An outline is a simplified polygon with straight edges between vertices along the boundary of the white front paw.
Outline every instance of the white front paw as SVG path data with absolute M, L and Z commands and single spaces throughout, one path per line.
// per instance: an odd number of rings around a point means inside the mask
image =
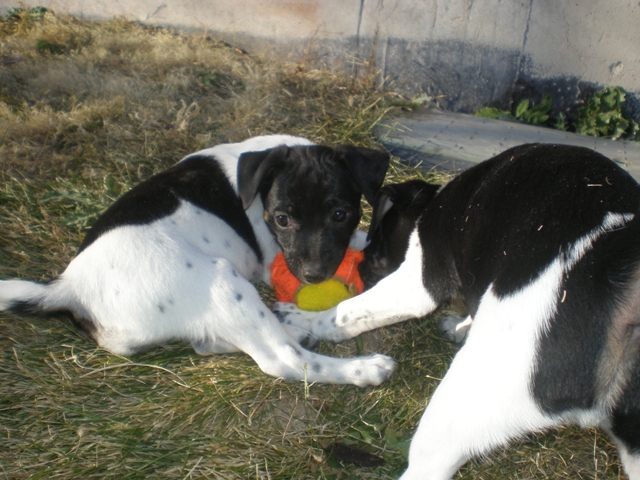
M 368 357 L 364 357 L 354 360 L 353 371 L 354 380 L 353 383 L 362 387 L 371 385 L 376 386 L 389 379 L 395 370 L 396 364 L 394 359 L 385 355 L 379 354 L 375 354 Z

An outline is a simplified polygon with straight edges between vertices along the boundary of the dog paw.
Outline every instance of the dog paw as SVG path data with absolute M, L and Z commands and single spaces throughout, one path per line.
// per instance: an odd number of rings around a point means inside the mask
M 352 372 L 353 376 L 353 383 L 358 386 L 362 387 L 379 385 L 390 378 L 396 367 L 396 363 L 394 359 L 388 356 L 380 354 L 376 354 L 369 356 L 354 360 Z
M 466 316 L 455 314 L 438 319 L 438 327 L 446 341 L 458 344 L 462 344 L 466 339 L 472 323 L 472 320 L 470 316 Z

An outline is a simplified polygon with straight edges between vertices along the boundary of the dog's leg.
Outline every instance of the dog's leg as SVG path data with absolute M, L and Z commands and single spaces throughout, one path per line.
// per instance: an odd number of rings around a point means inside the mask
M 299 339 L 303 335 L 308 335 L 313 339 L 327 340 L 333 342 L 339 342 L 356 336 L 364 332 L 412 318 L 423 316 L 433 311 L 438 305 L 423 286 L 422 275 L 422 251 L 415 230 L 411 237 L 406 259 L 397 270 L 382 280 L 370 290 L 343 302 L 333 309 L 322 312 L 305 312 L 301 315 L 299 310 L 292 309 L 279 315 L 286 329 Z
M 629 480 L 640 480 L 640 454 L 637 449 L 636 445 L 636 450 L 632 450 L 619 439 L 614 436 L 618 450 L 619 456 L 625 472 L 629 478 Z
M 449 370 L 430 400 L 412 440 L 409 455 L 409 468 L 400 479 L 407 480 L 427 479 L 432 480 L 446 480 L 451 478 L 461 466 L 474 456 L 482 456 L 513 439 L 531 432 L 552 426 L 556 423 L 543 415 L 529 392 L 529 378 L 526 361 L 514 368 L 512 354 L 506 350 L 516 350 L 512 344 L 509 348 L 502 349 L 491 339 L 480 336 L 474 343 L 469 341 L 475 332 L 470 332 L 470 338 L 455 358 Z
M 352 384 L 360 386 L 377 385 L 389 378 L 395 367 L 395 363 L 389 356 L 377 355 L 348 359 L 333 358 L 307 351 L 291 336 L 285 331 L 276 316 L 264 305 L 255 287 L 244 278 L 232 276 L 232 266 L 221 258 L 217 266 L 221 278 L 233 279 L 232 283 L 212 286 L 212 303 L 210 307 L 212 327 L 215 331 L 216 343 L 218 338 L 251 356 L 265 373 L 276 377 L 313 382 L 341 384 Z
M 611 415 L 611 419 L 609 431 L 617 446 L 621 462 L 630 480 L 640 480 L 640 371 L 637 370 L 637 364 L 636 362 L 635 372 L 629 380 Z
M 531 390 L 531 383 L 536 361 L 537 346 L 542 332 L 549 328 L 549 320 L 556 308 L 557 288 L 562 277 L 561 268 L 550 268 L 533 284 L 513 296 L 498 298 L 490 290 L 484 295 L 465 344 L 454 359 L 449 370 L 430 400 L 411 443 L 408 470 L 401 479 L 406 480 L 420 479 L 441 480 L 450 478 L 470 457 L 487 454 L 493 449 L 530 432 L 538 431 L 558 425 L 562 420 L 558 417 L 553 418 L 543 412 L 534 399 Z

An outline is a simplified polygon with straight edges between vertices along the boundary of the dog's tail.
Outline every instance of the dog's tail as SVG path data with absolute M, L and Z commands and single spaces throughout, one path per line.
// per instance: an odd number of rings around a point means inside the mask
M 19 315 L 40 316 L 63 316 L 69 318 L 80 332 L 97 341 L 97 331 L 96 324 L 92 317 L 67 290 L 63 286 L 60 278 L 46 283 L 41 283 L 19 280 L 0 280 L 0 312 L 4 311 Z
M 44 315 L 53 313 L 61 308 L 53 305 L 48 301 L 50 284 L 45 284 L 28 281 L 18 280 L 0 280 L 0 311 L 5 311 L 18 314 L 35 315 Z

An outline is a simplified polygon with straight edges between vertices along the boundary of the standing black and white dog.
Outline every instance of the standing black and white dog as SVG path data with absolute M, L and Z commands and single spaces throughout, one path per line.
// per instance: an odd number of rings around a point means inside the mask
M 283 250 L 289 269 L 304 283 L 315 283 L 331 278 L 343 257 L 360 218 L 360 196 L 372 201 L 384 178 L 389 159 L 387 154 L 369 149 L 343 146 L 334 148 L 314 145 L 306 139 L 282 135 L 251 138 L 241 143 L 221 145 L 189 155 L 177 165 L 145 181 L 121 197 L 98 220 L 86 236 L 77 255 L 59 277 L 46 284 L 17 280 L 0 281 L 0 310 L 31 314 L 67 314 L 83 332 L 109 351 L 124 355 L 170 340 L 188 341 L 199 354 L 242 351 L 250 355 L 264 372 L 277 377 L 359 385 L 377 385 L 390 376 L 395 364 L 389 357 L 378 355 L 356 359 L 329 358 L 304 350 L 263 303 L 251 281 L 269 280 L 269 266 L 278 251 Z
M 640 217 L 640 187 L 623 169 L 601 155 L 584 148 L 556 145 L 524 145 L 507 151 L 459 175 L 432 196 L 410 236 L 405 260 L 398 269 L 371 289 L 306 323 L 291 315 L 292 331 L 337 342 L 384 325 L 427 314 L 447 299 L 461 297 L 469 309 L 472 325 L 466 340 L 429 403 L 411 443 L 408 469 L 401 479 L 448 479 L 471 457 L 485 454 L 519 436 L 564 424 L 604 427 L 616 441 L 624 468 L 631 480 L 640 480 Z

